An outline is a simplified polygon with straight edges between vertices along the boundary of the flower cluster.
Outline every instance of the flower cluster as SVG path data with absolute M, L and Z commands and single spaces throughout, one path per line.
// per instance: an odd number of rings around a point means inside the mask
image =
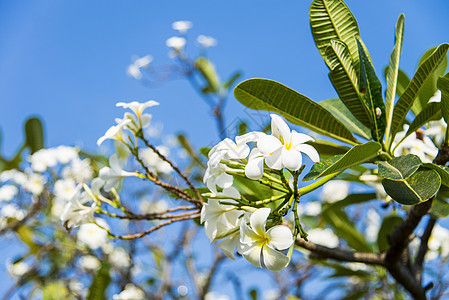
M 236 137 L 235 141 L 226 138 L 211 149 L 208 155 L 207 169 L 204 175 L 203 180 L 211 193 L 207 194 L 208 201 L 203 207 L 201 213 L 201 221 L 204 225 L 206 234 L 211 241 L 223 240 L 218 245 L 226 255 L 233 259 L 235 249 L 252 264 L 259 267 L 263 265 L 269 270 L 278 271 L 286 267 L 289 262 L 289 258 L 283 251 L 293 246 L 294 239 L 292 232 L 287 226 L 281 225 L 283 217 L 292 205 L 295 215 L 298 196 L 297 187 L 293 186 L 293 189 L 284 175 L 284 168 L 294 176 L 293 180 L 296 184 L 303 164 L 302 153 L 306 154 L 313 162 L 319 162 L 318 152 L 310 145 L 305 143 L 313 140 L 310 136 L 291 130 L 283 119 L 279 115 L 271 114 L 271 135 L 260 132 L 251 132 Z M 262 185 L 270 187 L 274 192 L 273 196 L 267 199 L 250 199 L 239 192 L 234 183 L 235 176 L 257 181 Z M 295 236 L 300 232 L 302 236 L 299 220 L 295 227 Z M 250 144 L 256 145 L 251 149 Z

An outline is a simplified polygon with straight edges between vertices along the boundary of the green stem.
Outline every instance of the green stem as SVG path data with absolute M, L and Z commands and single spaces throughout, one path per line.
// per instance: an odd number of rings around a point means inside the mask
M 308 186 L 298 189 L 298 196 L 300 197 L 306 194 L 311 192 L 316 189 L 320 187 L 341 173 L 339 172 L 329 175 L 328 175 L 319 180 L 314 183 L 313 183 Z

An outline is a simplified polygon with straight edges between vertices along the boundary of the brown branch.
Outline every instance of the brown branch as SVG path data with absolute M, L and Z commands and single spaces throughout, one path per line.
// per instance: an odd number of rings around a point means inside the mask
M 414 267 L 416 274 L 417 280 L 421 283 L 422 283 L 422 279 L 423 261 L 428 249 L 428 242 L 431 235 L 433 229 L 436 223 L 436 219 L 432 217 L 431 217 L 428 222 L 424 232 L 421 238 L 421 241 L 419 249 L 415 260 Z
M 383 254 L 369 253 L 349 251 L 338 248 L 331 248 L 324 246 L 316 244 L 310 241 L 306 241 L 299 236 L 296 240 L 296 245 L 308 250 L 313 253 L 314 258 L 319 258 L 324 259 L 328 258 L 340 261 L 349 262 L 357 262 L 364 263 L 372 265 L 384 265 Z
M 142 131 L 141 130 L 141 134 L 138 134 L 138 137 L 144 142 L 147 147 L 151 149 L 157 154 L 159 158 L 166 162 L 175 170 L 178 175 L 182 177 L 182 178 L 192 190 L 195 194 L 197 198 L 200 202 L 203 202 L 201 195 L 198 190 L 197 190 L 189 179 L 185 176 L 181 170 L 162 154 L 152 145 L 144 138 Z
M 227 257 L 219 253 L 217 253 L 213 265 L 208 274 L 204 284 L 201 288 L 198 296 L 199 296 L 200 299 L 204 299 L 206 294 L 209 292 L 212 281 L 220 265 L 224 260 Z

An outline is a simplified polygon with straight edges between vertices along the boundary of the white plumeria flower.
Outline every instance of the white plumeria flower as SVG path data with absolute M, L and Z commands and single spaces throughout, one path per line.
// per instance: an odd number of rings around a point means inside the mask
M 413 133 L 406 138 L 396 147 L 397 142 L 400 142 L 405 135 L 408 129 L 409 125 L 404 125 L 404 131 L 399 132 L 396 136 L 393 143 L 393 149 L 396 148 L 394 152 L 394 156 L 400 156 L 408 154 L 412 154 L 416 155 L 420 158 L 422 162 L 426 163 L 430 163 L 438 153 L 438 149 L 429 137 L 423 135 L 422 139 L 418 139 Z
M 100 137 L 97 141 L 97 145 L 100 146 L 106 139 L 121 140 L 122 140 L 122 128 L 126 125 L 130 123 L 132 121 L 129 119 L 125 119 L 120 123 L 116 125 L 111 126 L 102 137 Z
M 46 171 L 48 167 L 52 167 L 56 166 L 57 162 L 58 162 L 54 152 L 53 151 L 49 151 L 49 149 L 41 149 L 30 155 L 29 160 L 31 164 L 31 168 L 36 172 L 42 172 Z
M 349 191 L 350 185 L 348 182 L 341 180 L 332 180 L 324 185 L 323 189 L 321 194 L 324 201 L 329 203 L 333 203 L 342 200 L 348 196 L 349 195 Z
M 82 256 L 79 260 L 78 263 L 83 270 L 88 271 L 93 271 L 97 270 L 100 266 L 100 262 L 95 256 L 91 255 L 84 255 L 86 256 Z
M 217 44 L 217 40 L 215 38 L 208 36 L 203 35 L 199 35 L 197 38 L 197 42 L 204 48 L 207 48 L 218 45 Z
M 193 23 L 189 21 L 176 21 L 172 23 L 172 28 L 175 30 L 179 31 L 180 34 L 185 34 L 189 29 L 193 27 Z
M 435 143 L 436 146 L 440 145 L 444 142 L 447 125 L 443 119 L 438 120 L 440 121 L 432 121 L 428 123 L 428 126 L 426 130 L 424 130 L 424 135 L 427 136 L 431 137 Z
M 115 266 L 119 268 L 126 268 L 130 266 L 131 262 L 129 255 L 123 248 L 114 248 L 110 254 L 109 252 L 109 261 Z
M 333 231 L 327 228 L 325 229 L 319 228 L 315 228 L 313 229 L 312 229 L 307 232 L 308 236 L 307 235 L 308 240 L 314 243 L 331 248 L 334 248 L 338 246 L 339 242 L 338 238 L 333 232 Z
M 152 114 L 142 114 L 139 120 L 135 115 L 128 112 L 126 112 L 123 119 L 117 118 L 115 120 L 117 124 L 121 123 L 125 120 L 130 120 L 132 121 L 128 123 L 125 128 L 129 129 L 131 132 L 135 133 L 139 131 L 140 129 L 144 129 L 148 127 L 150 124 L 152 118 Z
M 54 187 L 54 195 L 58 198 L 64 201 L 69 201 L 74 195 L 77 191 L 76 184 L 74 180 L 72 179 L 60 179 L 55 182 Z
M 283 225 L 278 225 L 271 228 L 267 231 L 266 226 L 267 219 L 270 213 L 270 208 L 261 208 L 252 213 L 249 221 L 250 225 L 249 227 L 245 221 L 241 223 L 240 232 L 240 242 L 242 246 L 240 253 L 252 264 L 258 267 L 262 267 L 261 258 L 266 268 L 272 271 L 279 271 L 285 268 L 290 258 L 277 250 L 283 250 L 288 248 L 294 243 L 292 233 L 288 227 Z
M 90 200 L 89 196 L 85 193 L 81 193 L 81 184 L 76 187 L 75 193 L 72 197 L 66 204 L 63 212 L 60 218 L 65 228 L 69 230 L 82 224 L 95 222 L 94 213 L 97 206 L 95 202 L 90 206 L 83 205 Z
M 22 260 L 13 264 L 12 263 L 8 261 L 6 264 L 7 269 L 10 275 L 16 278 L 19 278 L 26 274 L 30 269 L 30 267 L 28 263 Z
M 224 201 L 233 203 L 237 203 L 233 200 L 229 199 L 209 199 L 208 202 L 203 205 L 201 212 L 201 223 L 205 223 L 204 226 L 206 234 L 210 241 L 214 242 L 218 235 L 225 233 L 238 226 L 239 218 L 243 213 L 243 211 L 239 211 L 235 206 L 220 204 L 220 201 Z M 222 193 L 218 193 L 217 195 L 226 196 L 232 198 L 240 198 L 240 194 L 233 186 L 228 188 L 224 189 Z
M 165 200 L 161 199 L 156 201 L 152 201 L 144 200 L 140 202 L 140 207 L 139 205 L 140 211 L 144 214 L 158 214 L 166 212 L 169 208 L 169 204 Z
M 44 187 L 44 184 L 48 181 L 45 177 L 40 174 L 36 173 L 33 173 L 28 175 L 27 180 L 23 185 L 24 189 L 30 192 L 35 196 L 36 196 L 40 195 L 43 191 Z
M 447 259 L 449 256 L 449 230 L 446 228 L 436 224 L 433 230 L 430 238 L 428 242 L 429 251 L 426 256 L 426 260 L 432 260 L 437 258 L 441 254 L 442 259 Z
M 95 250 L 103 246 L 107 241 L 107 232 L 103 229 L 98 226 L 99 225 L 104 228 L 109 228 L 106 222 L 102 219 L 96 219 L 95 221 L 98 225 L 94 224 L 95 223 L 82 224 L 79 229 L 77 233 L 77 238 L 78 242 L 82 245 L 86 245 L 93 250 Z
M 318 201 L 311 201 L 304 204 L 303 209 L 305 215 L 312 216 L 318 216 L 321 212 L 321 203 Z
M 262 154 L 258 148 L 253 148 L 255 149 L 252 149 L 248 159 L 248 163 L 245 167 L 245 175 L 249 178 L 253 180 L 257 180 L 263 177 L 264 163 L 265 155 Z
M 175 36 L 168 39 L 167 38 L 166 45 L 171 48 L 172 48 L 176 51 L 180 51 L 184 47 L 186 43 L 186 39 L 181 37 L 177 37 Z
M 157 153 L 150 148 L 139 149 L 139 155 L 142 159 L 146 166 L 152 168 L 158 172 L 163 174 L 167 174 L 172 173 L 173 169 L 170 164 L 159 157 Z M 160 145 L 155 148 L 165 157 L 168 157 L 170 154 L 170 150 L 167 146 Z
M 135 59 L 133 63 L 128 66 L 127 70 L 127 74 L 131 77 L 136 78 L 134 79 L 139 80 L 142 78 L 142 74 L 141 69 L 143 68 L 147 68 L 150 64 L 154 58 L 150 55 L 146 55 L 146 56 L 139 58 Z
M 158 101 L 150 100 L 149 101 L 142 103 L 135 101 L 134 101 L 127 103 L 123 102 L 119 102 L 115 105 L 118 107 L 128 108 L 134 112 L 139 119 L 140 119 L 143 112 L 147 107 L 150 107 L 159 105 Z
M 313 162 L 319 162 L 319 153 L 310 145 L 304 144 L 305 142 L 314 140 L 313 138 L 305 134 L 299 133 L 295 131 L 290 131 L 290 129 L 286 123 L 279 115 L 271 114 L 271 126 L 272 134 L 260 138 L 257 143 L 257 146 L 261 153 L 266 156 L 265 159 L 267 166 L 273 169 L 280 170 L 286 168 L 292 171 L 296 171 L 301 167 L 302 161 L 302 157 L 301 153 L 304 153 L 310 157 Z
M 235 142 L 228 138 L 225 139 L 212 148 L 208 155 L 209 159 L 208 164 L 215 168 L 219 164 L 222 159 L 243 159 L 247 158 L 250 153 L 250 149 L 247 144 L 250 142 L 257 142 L 259 138 L 260 138 L 266 134 L 259 132 L 250 132 L 240 136 L 235 137 Z
M 2 182 L 6 182 L 10 180 L 15 183 L 19 185 L 23 185 L 26 183 L 27 179 L 27 175 L 22 172 L 17 170 L 18 169 L 10 169 L 12 170 L 7 170 L 0 173 L 0 181 Z
M 18 193 L 18 189 L 16 186 L 7 184 L 9 185 L 4 185 L 0 187 L 0 202 L 4 201 L 7 202 L 11 201 Z
M 217 186 L 224 189 L 232 186 L 233 182 L 233 176 L 226 173 L 228 169 L 226 165 L 220 163 L 215 167 L 208 165 L 203 178 L 203 183 L 205 183 L 209 190 L 214 193 L 217 193 Z
M 120 160 L 116 153 L 110 157 L 109 162 L 110 167 L 103 167 L 99 172 L 99 177 L 107 183 L 104 186 L 104 190 L 108 192 L 112 190 L 112 188 L 116 188 L 119 186 L 120 182 L 123 177 L 133 176 L 137 176 L 137 172 L 128 172 L 123 170 L 125 162 Z
M 441 102 L 441 99 L 442 95 L 441 90 L 437 90 L 434 94 L 429 100 L 428 102 L 430 103 L 431 102 Z
M 128 283 L 125 287 L 125 289 L 118 294 L 114 294 L 113 296 L 113 300 L 141 300 L 145 299 L 145 294 L 141 289 L 130 283 Z
M 71 164 L 66 166 L 62 171 L 62 176 L 67 179 L 72 179 L 74 180 L 78 183 L 82 183 L 90 181 L 92 179 L 93 171 L 91 166 L 91 162 L 88 158 L 84 159 L 77 158 L 72 161 Z

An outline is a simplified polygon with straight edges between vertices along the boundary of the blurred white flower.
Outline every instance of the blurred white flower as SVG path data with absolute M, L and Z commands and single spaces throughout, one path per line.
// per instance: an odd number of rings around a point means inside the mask
M 167 47 L 173 48 L 175 51 L 179 51 L 184 47 L 186 43 L 186 39 L 181 37 L 177 37 L 175 36 L 168 39 L 167 39 L 166 43 Z
M 27 180 L 27 175 L 22 172 L 17 170 L 18 169 L 10 169 L 12 170 L 7 170 L 0 173 L 0 181 L 2 182 L 6 182 L 10 180 L 15 183 L 19 185 L 24 185 Z
M 141 300 L 145 298 L 145 294 L 141 289 L 130 283 L 128 283 L 125 287 L 125 288 L 121 293 L 113 295 L 113 300 Z
M 150 148 L 139 149 L 139 155 L 142 159 L 146 166 L 153 169 L 159 173 L 168 174 L 172 172 L 173 170 L 169 163 L 160 158 L 157 153 Z M 166 158 L 170 155 L 170 148 L 160 145 L 155 148 Z
M 321 194 L 325 202 L 332 203 L 342 200 L 348 196 L 349 192 L 349 188 L 350 186 L 348 182 L 340 180 L 332 180 L 325 184 L 322 190 Z
M 11 201 L 18 193 L 18 189 L 16 186 L 7 184 L 9 185 L 4 185 L 0 187 L 0 202 L 4 201 L 7 202 Z
M 31 164 L 31 168 L 36 172 L 42 172 L 46 171 L 49 167 L 53 167 L 57 165 L 57 163 L 65 164 L 69 163 L 72 159 L 78 158 L 78 149 L 71 147 L 62 145 L 54 148 L 42 149 L 36 152 L 29 156 L 28 160 L 29 160 Z
M 222 294 L 220 294 L 217 292 L 212 291 L 205 294 L 207 295 L 204 296 L 204 300 L 228 300 L 231 299 L 227 296 Z
M 7 262 L 6 265 L 7 269 L 9 273 L 12 277 L 19 278 L 21 277 L 30 270 L 30 266 L 26 262 L 22 260 L 13 264 L 11 262 Z
M 309 241 L 321 245 L 331 248 L 334 248 L 338 246 L 339 242 L 338 238 L 333 232 L 333 231 L 327 228 L 325 229 L 319 228 L 315 228 L 313 229 L 312 229 L 307 232 Z
M 429 104 L 431 102 L 441 102 L 441 98 L 442 94 L 441 95 L 441 90 L 437 90 L 434 94 L 429 100 Z
M 40 174 L 36 173 L 33 173 L 28 175 L 26 182 L 23 184 L 23 188 L 28 191 L 32 193 L 33 195 L 37 196 L 41 194 L 44 188 L 44 184 L 48 181 L 45 177 Z
M 437 146 L 441 145 L 444 141 L 447 125 L 443 119 L 438 120 L 440 121 L 430 121 L 427 126 L 427 130 L 424 130 L 424 135 L 427 136 L 431 137 L 435 143 L 436 147 Z
M 161 200 L 154 201 L 142 200 L 140 203 L 140 211 L 144 214 L 153 214 L 162 213 L 166 211 L 169 207 L 167 201 L 161 199 Z
M 437 258 L 441 253 L 441 259 L 446 260 L 449 256 L 449 230 L 437 224 L 436 224 L 433 229 L 431 236 L 429 239 L 428 244 L 429 251 L 426 255 L 426 260 L 432 260 Z
M 119 268 L 126 268 L 130 266 L 131 265 L 131 261 L 128 253 L 122 248 L 114 248 L 110 254 L 109 255 L 109 261 L 115 266 Z
M 135 176 L 138 174 L 135 172 L 128 172 L 123 170 L 125 162 L 118 158 L 117 154 L 115 154 L 110 157 L 109 162 L 110 167 L 103 167 L 99 172 L 99 177 L 106 182 L 104 189 L 105 191 L 109 191 L 113 188 L 118 188 L 122 178 L 129 176 Z
M 86 206 L 83 204 L 90 200 L 90 198 L 86 193 L 81 193 L 81 185 L 78 185 L 75 190 L 73 195 L 71 199 L 67 201 L 62 214 L 60 218 L 65 228 L 69 230 L 73 228 L 82 224 L 95 222 L 94 213 L 97 207 L 96 203 L 92 203 L 90 206 Z
M 25 216 L 25 211 L 15 204 L 10 204 L 3 206 L 0 212 L 0 215 L 5 218 L 14 218 L 18 220 L 18 221 L 22 220 Z
M 377 241 L 378 235 L 379 229 L 380 231 L 381 221 L 382 221 L 380 216 L 374 209 L 370 208 L 367 213 L 366 216 L 366 224 L 365 235 L 368 242 L 373 242 Z
M 193 23 L 189 21 L 176 21 L 172 23 L 172 28 L 175 30 L 179 31 L 180 34 L 185 34 L 189 29 L 193 27 Z
M 405 135 L 408 129 L 409 125 L 404 125 L 404 131 L 399 132 L 396 136 L 392 145 L 393 150 L 396 146 L 394 153 L 395 156 L 400 156 L 408 154 L 412 154 L 416 155 L 420 158 L 422 162 L 427 163 L 432 162 L 432 161 L 438 153 L 438 149 L 429 137 L 423 135 L 423 136 L 417 139 L 417 134 L 413 133 L 406 138 L 396 147 L 397 143 L 401 141 Z
M 65 178 L 70 178 L 74 179 L 77 183 L 83 183 L 87 182 L 91 180 L 93 175 L 93 171 L 91 165 L 91 161 L 87 158 L 82 160 L 78 158 L 73 160 L 70 164 L 63 168 L 62 172 L 62 176 Z
M 289 248 L 293 243 L 293 238 L 292 233 L 288 227 L 283 225 L 278 225 L 271 228 L 267 231 L 266 226 L 267 219 L 270 213 L 270 208 L 261 208 L 252 213 L 249 222 L 251 226 L 246 225 L 246 220 L 241 222 L 240 231 L 240 242 L 242 247 L 239 251 L 250 263 L 258 267 L 262 267 L 261 261 L 262 259 L 266 268 L 272 271 L 279 271 L 285 268 L 289 260 L 287 256 L 277 250 L 283 250 Z
M 133 63 L 128 66 L 127 70 L 127 74 L 131 77 L 136 78 L 134 79 L 140 80 L 142 77 L 141 69 L 143 68 L 147 68 L 150 64 L 153 59 L 154 58 L 150 55 L 146 55 L 146 56 L 139 58 L 134 59 Z
M 86 256 L 82 256 L 79 260 L 78 263 L 81 268 L 86 271 L 93 271 L 97 270 L 100 266 L 100 261 L 95 256 L 91 255 L 84 255 Z
M 86 224 L 81 224 L 77 233 L 77 238 L 78 242 L 82 245 L 86 245 L 93 250 L 95 250 L 99 248 L 105 244 L 107 240 L 107 232 L 93 223 Z M 105 221 L 101 219 L 95 219 L 96 223 L 105 228 L 110 228 Z
M 141 103 L 136 101 L 128 102 L 129 103 L 122 102 L 118 102 L 115 107 L 122 107 L 126 109 L 127 108 L 133 111 L 135 115 L 139 118 L 140 118 L 143 112 L 146 108 L 159 105 L 158 101 L 151 100 Z
M 54 195 L 58 198 L 63 201 L 68 201 L 73 197 L 76 192 L 76 184 L 74 180 L 72 179 L 60 179 L 55 182 L 54 187 Z
M 217 44 L 217 40 L 215 38 L 208 36 L 203 35 L 199 35 L 197 38 L 197 42 L 204 48 L 207 48 L 218 45 Z
M 318 201 L 309 201 L 303 205 L 303 211 L 305 215 L 314 216 L 316 216 L 320 214 L 321 212 L 321 203 Z

